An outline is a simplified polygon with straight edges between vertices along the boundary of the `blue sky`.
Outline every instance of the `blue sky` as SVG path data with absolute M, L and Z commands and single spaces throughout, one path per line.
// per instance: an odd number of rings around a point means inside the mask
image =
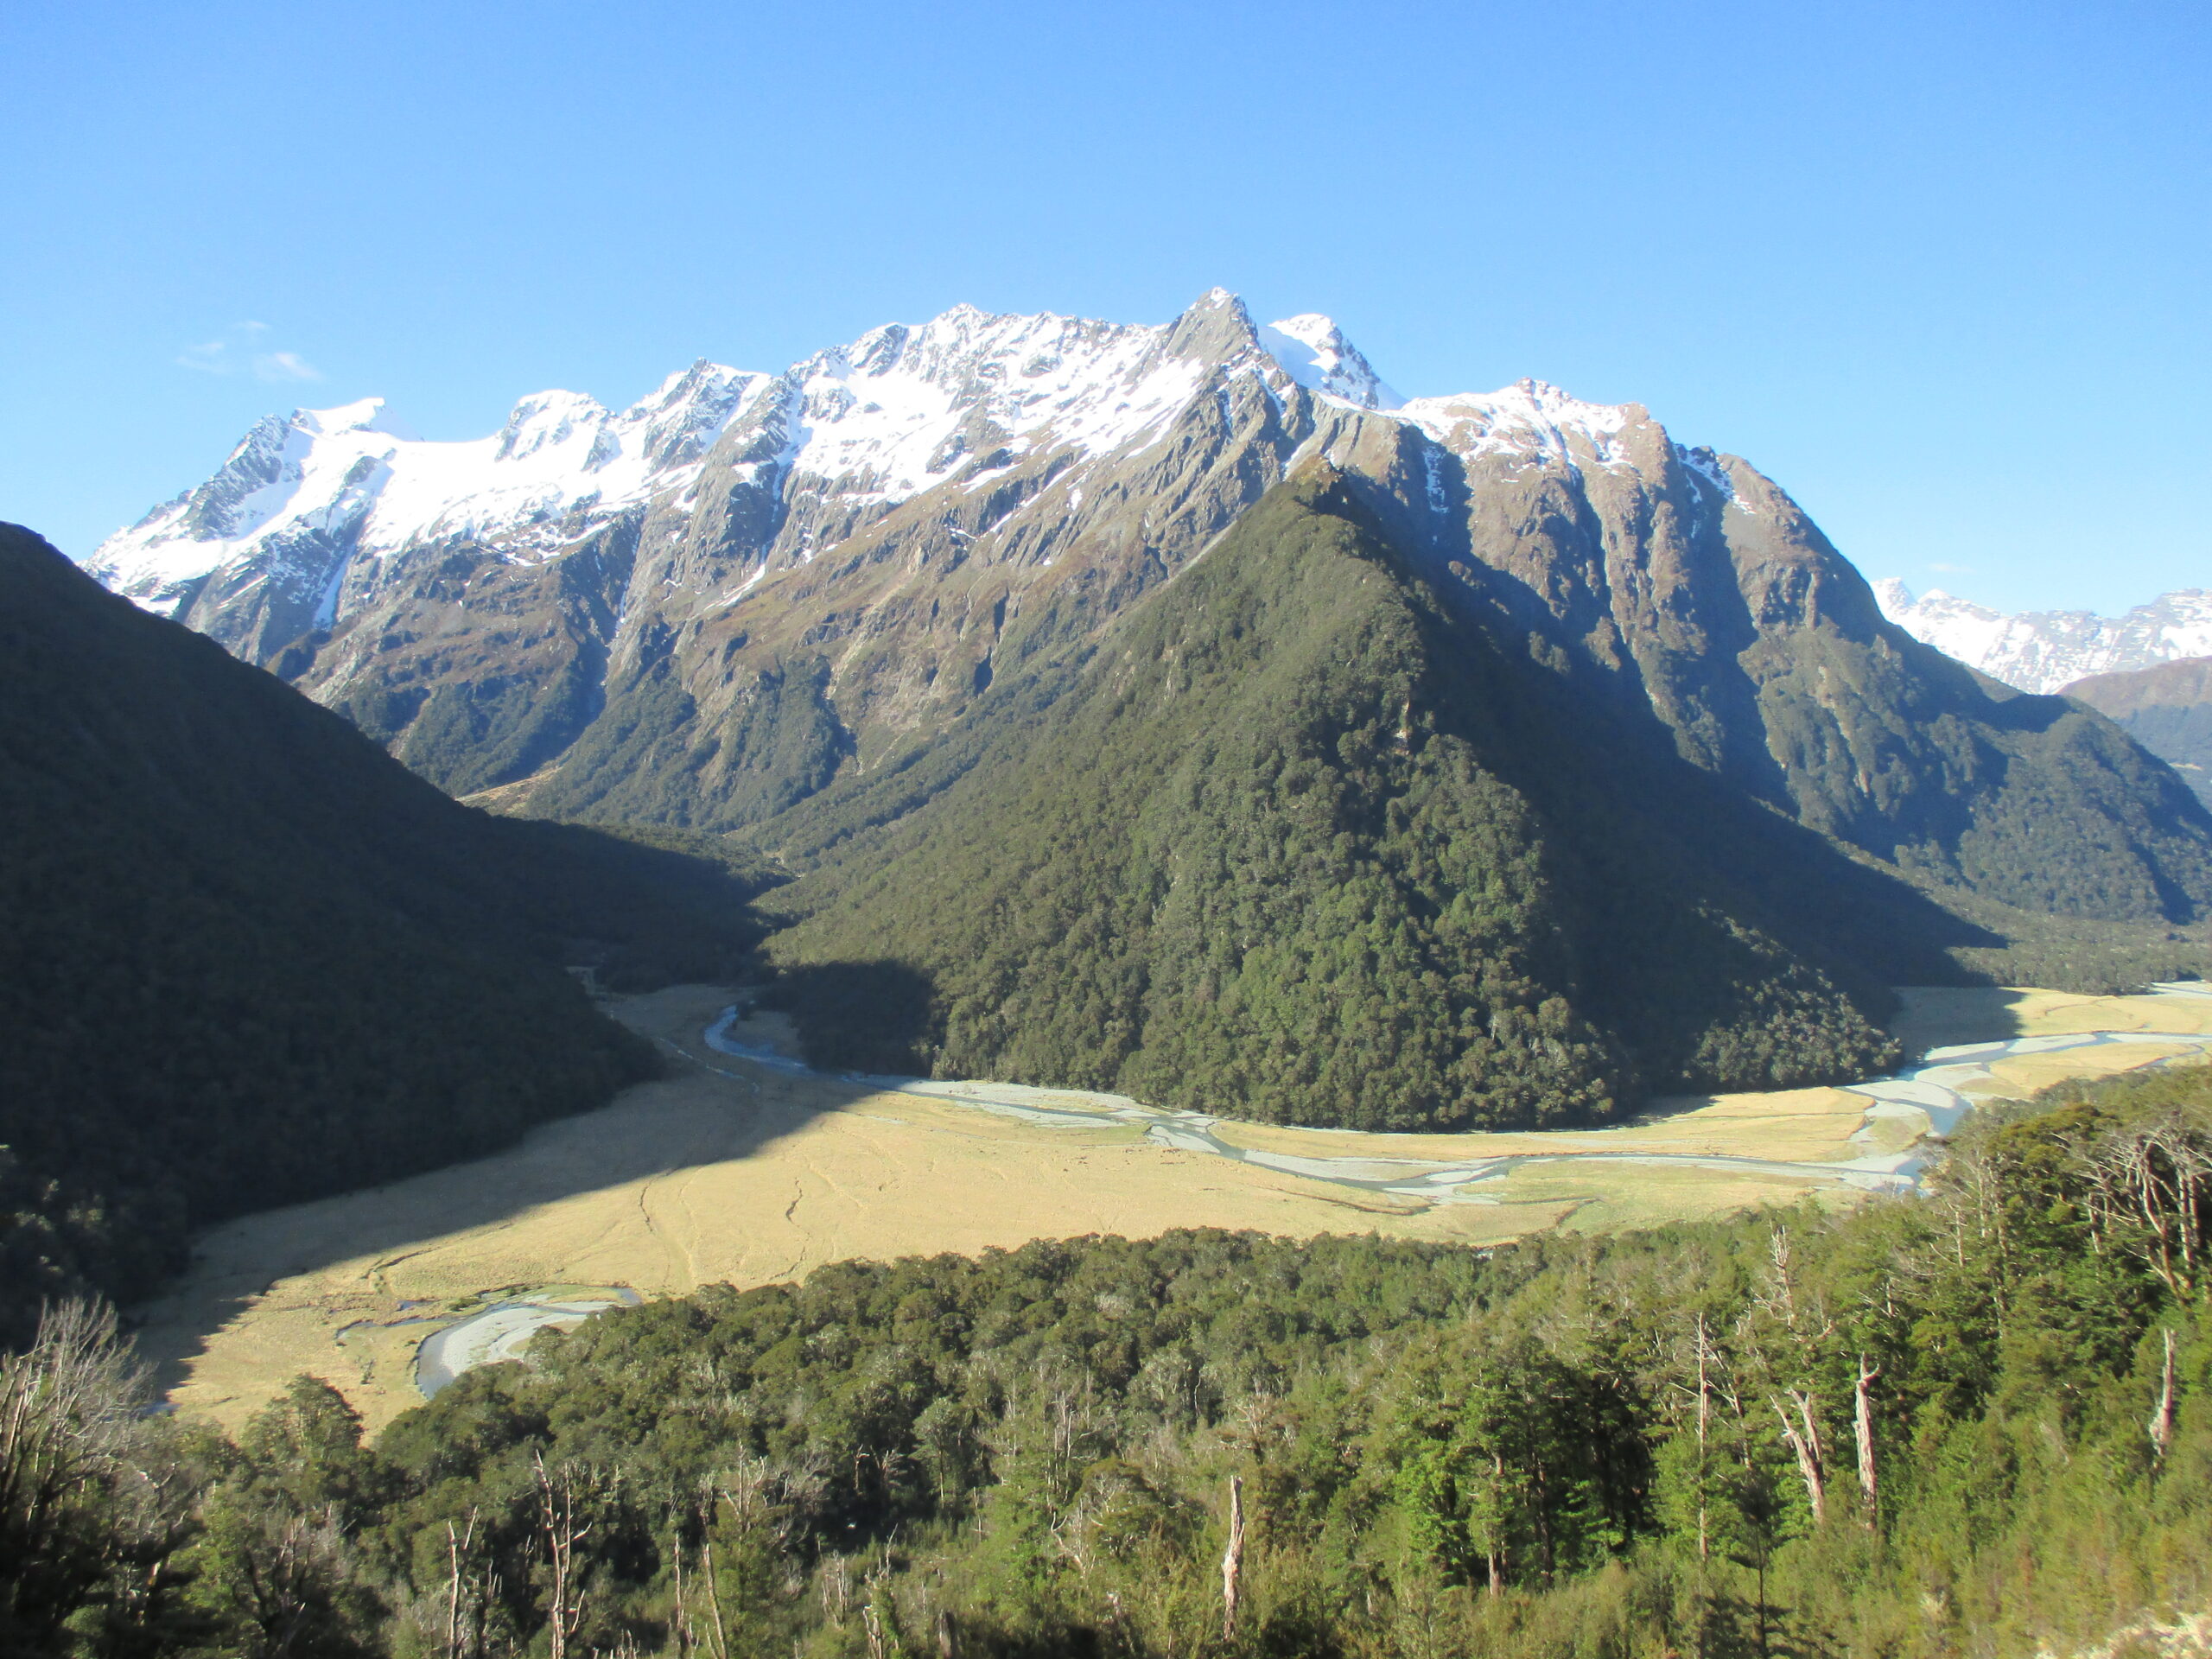
M 955 302 L 1160 321 L 1217 283 L 1242 292 L 1262 317 L 1325 310 L 1407 394 L 1489 389 L 1533 374 L 1592 399 L 1643 402 L 1680 438 L 1744 454 L 1797 495 L 1861 568 L 2010 607 L 2122 607 L 2176 586 L 2212 586 L 2207 486 L 2212 10 L 2200 3 L 1512 3 L 697 4 L 681 0 L 130 5 L 83 3 L 0 9 L 10 103 L 0 212 L 0 515 L 39 527 L 73 554 L 209 472 L 260 414 L 377 394 L 426 436 L 479 436 L 524 392 L 562 385 L 625 404 L 696 356 L 770 370 L 887 320 L 920 320 Z

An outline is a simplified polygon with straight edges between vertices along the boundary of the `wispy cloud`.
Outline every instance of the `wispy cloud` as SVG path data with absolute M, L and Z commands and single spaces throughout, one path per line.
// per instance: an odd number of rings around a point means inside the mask
M 322 373 L 295 351 L 259 349 L 270 327 L 264 323 L 251 321 L 234 325 L 218 339 L 184 346 L 174 359 L 177 365 L 196 372 L 220 376 L 246 374 L 267 383 L 309 382 L 322 380 Z
M 323 378 L 321 372 L 294 353 L 286 351 L 255 355 L 252 361 L 253 373 L 261 380 L 270 382 L 290 381 L 318 381 Z

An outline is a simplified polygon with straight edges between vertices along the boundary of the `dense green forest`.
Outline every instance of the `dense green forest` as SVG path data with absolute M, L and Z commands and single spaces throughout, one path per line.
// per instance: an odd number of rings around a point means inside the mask
M 1795 781 L 1826 801 L 1853 768 L 1919 802 L 1879 861 L 1695 765 L 1445 605 L 1327 467 L 1313 466 L 1270 493 L 1208 552 L 1106 629 L 1011 662 L 959 728 L 804 796 L 753 836 L 798 878 L 777 895 L 776 987 L 817 1064 L 1099 1088 L 1221 1115 L 1375 1129 L 1537 1126 L 1607 1119 L 1653 1091 L 1772 1088 L 1872 1075 L 1891 1058 L 1878 1027 L 1895 983 L 2026 982 L 2100 992 L 2204 971 L 2196 905 L 2212 879 L 2203 815 L 2171 775 L 2095 715 L 2057 699 L 1989 695 L 1967 671 L 1929 652 L 1824 649 L 1813 628 L 1769 688 Z M 1910 711 L 1909 733 L 1882 725 L 1891 705 Z
M 2066 1090 L 1974 1120 L 1920 1196 L 1833 1213 L 1808 1207 L 1610 1239 L 1549 1236 L 1499 1250 L 1202 1232 L 1036 1243 L 1010 1253 L 834 1266 L 791 1285 L 649 1304 L 536 1340 L 526 1362 L 479 1369 L 366 1445 L 340 1396 L 303 1377 L 231 1444 L 207 1429 L 138 1414 L 126 1357 L 97 1315 L 67 1310 L 0 1376 L 0 1645 L 22 1655 L 562 1656 L 1225 1655 L 1943 1656 L 2064 1651 L 2147 1611 L 2202 1607 L 2212 1591 L 2212 1326 L 2205 1294 L 2212 1212 L 2212 1073 L 2197 1067 Z
M 713 848 L 669 832 L 647 840 L 563 826 L 500 821 L 456 804 L 409 773 L 343 721 L 200 637 L 111 596 L 29 531 L 0 527 L 0 1347 L 28 1339 L 41 1298 L 90 1287 L 122 1299 L 143 1294 L 181 1259 L 187 1230 L 238 1213 L 386 1179 L 485 1152 L 538 1122 L 594 1105 L 656 1064 L 643 1045 L 594 1011 L 565 964 L 589 965 L 614 985 L 739 973 L 758 934 L 747 904 L 758 879 Z

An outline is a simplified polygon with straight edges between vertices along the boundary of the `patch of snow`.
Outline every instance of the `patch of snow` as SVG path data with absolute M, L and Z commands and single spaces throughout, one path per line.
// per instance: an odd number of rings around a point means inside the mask
M 136 598 L 157 602 L 186 582 L 307 533 L 348 543 L 356 554 L 381 557 L 423 541 L 569 524 L 577 515 L 597 518 L 690 479 L 715 435 L 772 384 L 772 378 L 702 363 L 670 378 L 652 394 L 617 415 L 583 394 L 551 391 L 521 399 L 499 432 L 477 441 L 430 442 L 416 438 L 375 398 L 260 423 L 213 479 L 105 541 L 86 563 L 104 581 Z
M 1345 338 L 1332 319 L 1318 314 L 1306 314 L 1268 324 L 1255 331 L 1262 345 L 1295 383 L 1344 406 L 1370 411 L 1395 411 L 1406 401 L 1381 380 L 1367 360 Z
M 1524 378 L 1496 392 L 1419 398 L 1406 401 L 1394 413 L 1465 460 L 1494 454 L 1511 459 L 1574 466 L 1587 462 L 1607 467 L 1627 467 L 1630 464 L 1618 440 L 1634 418 L 1628 406 L 1586 403 L 1543 381 Z

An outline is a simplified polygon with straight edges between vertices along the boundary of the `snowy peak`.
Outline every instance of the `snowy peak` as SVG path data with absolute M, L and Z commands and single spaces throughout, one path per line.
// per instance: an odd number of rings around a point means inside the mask
M 1884 615 L 1914 637 L 2005 683 L 2027 691 L 2049 694 L 2089 676 L 2138 670 L 2185 658 L 2212 655 L 2212 591 L 2188 588 L 2166 594 L 2115 619 L 2082 611 L 2026 613 L 2008 615 L 1934 588 L 1917 599 L 1903 582 L 1887 577 L 1872 584 Z
M 581 425 L 595 431 L 605 423 L 608 412 L 594 399 L 586 395 L 556 390 L 533 395 L 518 402 L 500 431 L 493 459 L 504 461 L 528 457 L 550 446 L 569 443 Z
M 312 435 L 329 435 L 354 431 L 376 433 L 411 440 L 416 435 L 387 414 L 384 398 L 370 397 L 327 410 L 296 410 L 290 418 L 291 426 Z
M 1382 382 L 1368 361 L 1344 335 L 1331 318 L 1317 314 L 1307 314 L 1272 322 L 1258 331 L 1259 342 L 1296 383 L 1318 394 L 1369 411 L 1395 411 L 1405 401 Z
M 1649 418 L 1639 404 L 1608 405 L 1585 402 L 1544 381 L 1525 378 L 1512 385 L 1491 393 L 1418 398 L 1405 402 L 1396 412 L 1464 457 L 1496 454 L 1513 460 L 1573 464 L 1590 460 L 1605 467 L 1632 467 L 1622 440 L 1627 430 Z
M 455 442 L 422 441 L 375 398 L 259 422 L 213 479 L 105 542 L 86 564 L 103 581 L 158 612 L 171 613 L 200 577 L 239 560 L 273 556 L 289 562 L 296 576 L 356 553 L 391 554 L 426 537 L 518 531 L 512 552 L 546 551 L 527 532 L 534 526 L 569 525 L 578 508 L 606 512 L 638 501 L 695 465 L 741 406 L 772 378 L 701 361 L 617 415 L 588 395 L 554 389 L 520 399 L 499 430 L 485 439 Z
M 791 472 L 830 481 L 854 498 L 899 501 L 962 474 L 969 481 L 1012 465 L 1020 455 L 1072 445 L 1090 454 L 1108 450 L 1163 423 L 1188 400 L 1197 384 L 1191 365 L 1158 360 L 1161 330 L 1057 315 L 997 315 L 963 304 L 922 325 L 889 324 L 807 360 L 786 376 L 793 400 L 785 461 Z

